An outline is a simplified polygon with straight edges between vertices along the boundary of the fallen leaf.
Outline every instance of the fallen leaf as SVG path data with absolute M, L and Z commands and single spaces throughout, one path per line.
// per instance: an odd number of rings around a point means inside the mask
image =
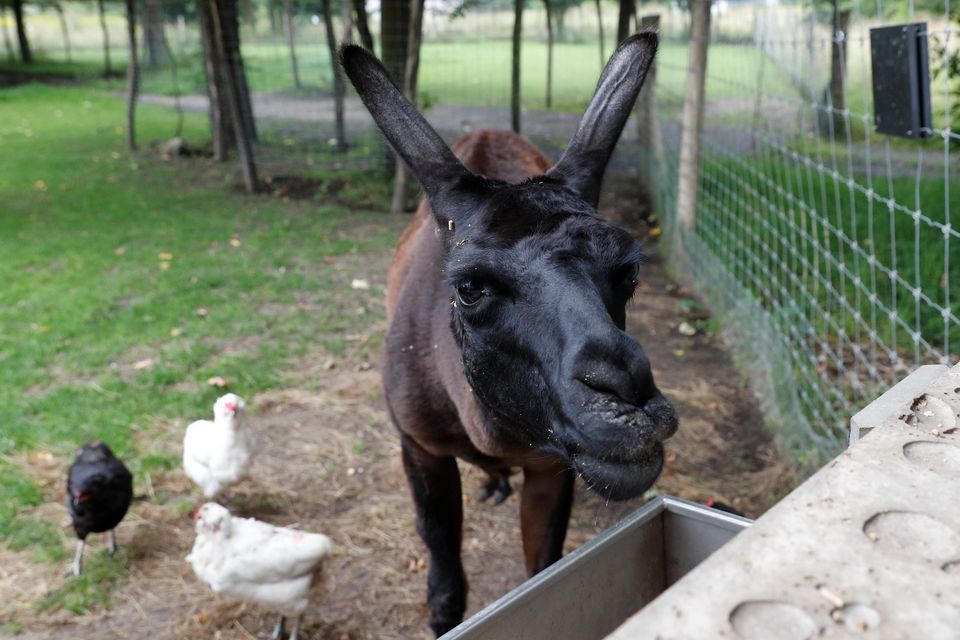
M 167 261 L 162 261 L 159 263 L 159 267 L 161 271 L 166 271 L 170 269 L 171 263 Z
M 150 368 L 154 365 L 154 361 L 150 358 L 146 358 L 138 361 L 133 364 L 133 368 L 138 371 Z
M 177 337 L 182 334 L 183 330 L 183 329 L 179 327 L 175 327 L 170 330 L 170 333 L 171 337 Z
M 207 381 L 207 385 L 219 388 L 225 388 L 228 386 L 228 382 L 224 378 L 220 376 L 215 376 L 208 379 Z
M 241 241 L 239 238 L 233 237 L 235 238 L 231 238 L 229 242 L 231 246 L 236 247 L 242 246 L 241 245 Z
M 680 334 L 684 336 L 690 337 L 696 335 L 697 331 L 695 327 L 689 323 L 684 321 L 678 325 L 677 329 Z
M 662 233 L 662 229 L 659 227 L 655 227 L 651 228 L 648 234 L 651 237 L 659 237 Z
M 158 258 L 163 261 L 169 261 L 173 259 L 173 253 L 169 252 L 162 252 L 158 253 Z
M 46 191 L 47 188 L 45 182 L 42 180 L 36 180 L 33 185 L 36 190 L 42 191 Z
M 369 281 L 366 279 L 353 279 L 351 283 L 351 288 L 358 290 L 368 290 L 370 287 Z
M 685 354 L 684 350 L 680 349 L 674 349 L 673 351 L 673 355 L 678 358 L 682 358 Z
M 115 255 L 120 256 L 124 255 L 125 254 L 127 250 L 125 246 L 119 246 L 121 247 L 117 247 L 114 251 Z
M 209 314 L 208 310 L 204 307 L 198 307 L 195 311 L 196 315 L 200 316 L 201 317 L 205 317 Z

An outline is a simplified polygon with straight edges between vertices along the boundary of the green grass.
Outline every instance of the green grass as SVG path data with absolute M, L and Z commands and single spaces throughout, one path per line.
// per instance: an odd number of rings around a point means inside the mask
M 69 579 L 63 586 L 48 593 L 34 606 L 37 611 L 44 612 L 61 609 L 80 615 L 98 605 L 108 602 L 111 591 L 126 572 L 127 566 L 125 551 L 121 548 L 112 558 L 104 549 L 88 549 L 84 556 L 83 571 L 81 576 Z
M 871 198 L 829 178 L 808 180 L 806 172 L 776 159 L 760 156 L 720 156 L 705 158 L 701 207 L 698 222 L 708 245 L 767 306 L 791 307 L 814 327 L 818 335 L 832 344 L 851 339 L 867 347 L 871 341 L 869 330 L 875 327 L 879 343 L 898 346 L 902 353 L 913 357 L 913 330 L 935 349 L 955 354 L 960 348 L 960 327 L 952 322 L 945 324 L 940 312 L 922 300 L 917 311 L 913 290 L 917 287 L 935 303 L 949 308 L 954 315 L 960 315 L 960 302 L 955 294 L 948 301 L 946 284 L 960 282 L 960 260 L 945 260 L 945 251 L 957 244 L 953 237 L 946 248 L 942 231 L 947 202 L 951 211 L 960 210 L 960 190 L 946 189 L 943 177 L 926 178 L 918 183 L 912 178 L 895 178 L 889 187 L 885 179 L 874 186 L 878 196 Z M 891 199 L 931 220 L 916 224 L 908 212 L 888 209 L 886 200 Z M 893 282 L 881 266 L 894 270 L 904 282 Z M 797 204 L 789 205 L 789 195 L 805 203 L 807 210 Z M 892 321 L 888 311 L 895 311 L 903 323 Z M 783 195 L 770 188 L 770 184 L 781 185 Z M 869 298 L 871 291 L 876 293 L 876 305 Z
M 220 390 L 205 384 L 209 376 L 224 376 L 233 391 L 248 396 L 284 383 L 296 360 L 316 352 L 357 355 L 342 337 L 343 332 L 370 331 L 383 318 L 373 294 L 349 288 L 350 277 L 369 277 L 359 256 L 388 256 L 404 219 L 384 216 L 388 181 L 375 171 L 357 169 L 335 176 L 316 168 L 312 174 L 322 185 L 336 185 L 339 198 L 363 191 L 368 211 L 330 205 L 323 190 L 313 201 L 287 201 L 273 196 L 242 196 L 229 166 L 201 158 L 162 163 L 148 146 L 133 159 L 123 149 L 121 100 L 96 89 L 26 85 L 0 92 L 0 280 L 0 442 L 0 538 L 13 548 L 35 548 L 39 560 L 63 560 L 63 533 L 58 525 L 30 515 L 28 509 L 47 499 L 19 461 L 28 452 L 42 449 L 68 462 L 79 443 L 103 438 L 133 469 L 139 484 L 146 474 L 176 467 L 178 456 L 152 446 L 157 422 L 205 417 Z M 94 564 L 82 583 L 72 583 L 49 604 L 77 611 L 96 598 L 103 584 Z M 138 110 L 138 133 L 143 142 L 170 137 L 175 119 L 169 110 L 143 107 Z M 187 117 L 185 137 L 199 143 L 207 137 L 205 118 Z M 105 574 L 122 573 L 112 561 L 103 561 Z M 347 314 L 361 305 L 373 310 L 365 315 Z M 138 369 L 134 364 L 148 360 L 152 366 Z

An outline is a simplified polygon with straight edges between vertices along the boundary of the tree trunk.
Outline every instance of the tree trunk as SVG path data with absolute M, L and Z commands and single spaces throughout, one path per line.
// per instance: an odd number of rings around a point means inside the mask
M 143 0 L 142 4 L 143 10 L 142 22 L 145 50 L 145 66 L 149 69 L 155 69 L 163 65 L 166 61 L 166 53 L 165 38 L 160 0 Z
M 57 15 L 62 35 L 64 46 L 66 59 L 68 63 L 72 62 L 72 49 L 69 28 L 64 13 L 63 8 L 59 1 L 52 4 Z
M 209 103 L 209 113 L 214 160 L 225 161 L 230 150 L 236 147 L 232 118 L 225 92 L 226 82 L 224 76 L 226 66 L 222 61 L 217 43 L 210 3 L 206 0 L 198 0 L 197 4 L 204 52 L 204 67 L 206 78 L 206 86 Z
M 606 61 L 605 55 L 604 32 L 600 0 L 595 0 L 598 23 L 599 44 L 600 64 L 601 71 L 603 68 Z
M 252 141 L 245 121 L 245 115 L 240 105 L 241 97 L 237 71 L 242 69 L 242 61 L 239 57 L 239 33 L 236 0 L 209 0 L 213 28 L 214 42 L 220 58 L 226 65 L 223 75 L 225 79 L 224 92 L 232 121 L 234 134 L 239 152 L 245 186 L 248 193 L 255 193 L 259 187 L 252 147 Z
M 406 62 L 411 8 L 411 0 L 381 0 L 381 58 L 384 66 L 394 83 L 399 87 L 404 87 L 404 75 Z M 389 147 L 385 155 L 387 172 L 395 173 L 397 159 Z
M 291 0 L 283 0 L 284 22 L 284 26 L 287 39 L 294 85 L 298 89 L 302 87 L 299 74 L 297 57 L 295 45 L 295 38 L 292 13 Z
M 8 61 L 13 62 L 16 56 L 12 44 L 12 40 L 6 27 L 5 18 L 6 6 L 0 3 L 0 28 L 2 31 L 3 39 Z
M 246 139 L 251 143 L 257 140 L 257 135 L 243 59 L 240 48 L 239 14 L 237 0 L 220 0 L 216 3 L 220 11 L 219 17 L 219 25 L 220 41 L 226 54 L 224 58 L 236 92 L 232 97 L 240 117 L 240 124 L 244 131 Z
M 32 63 L 33 59 L 27 34 L 23 10 L 23 0 L 12 0 L 12 5 L 14 13 L 19 47 L 21 59 L 24 63 Z
M 267 10 L 270 33 L 272 34 L 276 33 L 278 29 L 277 10 L 277 4 L 276 0 L 268 0 L 267 5 Z
M 511 87 L 511 126 L 513 131 L 520 133 L 521 129 L 521 120 L 520 105 L 521 97 L 520 93 L 521 87 L 520 77 L 521 71 L 521 42 L 522 28 L 523 0 L 514 0 L 514 23 L 512 41 L 512 64 Z
M 845 90 L 846 54 L 846 34 L 848 30 L 850 15 L 850 10 L 840 10 L 839 0 L 833 0 L 833 35 L 831 51 L 831 75 L 829 92 L 833 111 L 834 130 L 839 131 L 838 115 L 845 110 Z
M 545 107 L 549 110 L 552 106 L 553 66 L 554 41 L 553 32 L 553 21 L 551 0 L 544 0 L 546 14 L 547 34 L 547 68 Z
M 407 55 L 404 67 L 404 93 L 406 97 L 413 105 L 417 105 L 417 88 L 424 7 L 424 0 L 411 0 L 411 12 L 407 43 Z M 396 164 L 393 192 L 390 209 L 392 213 L 403 213 L 405 209 L 408 179 L 406 165 L 399 160 Z
M 365 0 L 352 0 L 355 17 L 355 21 L 361 44 L 365 48 L 374 53 L 374 41 L 369 28 L 367 12 L 365 6 Z
M 344 101 L 346 89 L 343 76 L 340 71 L 337 59 L 337 44 L 330 4 L 330 0 L 322 0 L 322 10 L 333 80 L 334 96 L 335 122 L 336 151 L 344 152 L 348 149 L 344 121 Z
M 558 42 L 565 42 L 566 40 L 565 17 L 568 10 L 569 10 L 569 6 L 560 6 L 554 16 L 555 30 L 556 31 L 555 36 Z
M 104 75 L 111 75 L 110 45 L 109 42 L 109 32 L 106 21 L 105 15 L 104 0 L 97 0 L 98 6 L 98 12 L 100 25 L 103 38 L 104 62 L 105 66 Z
M 125 0 L 126 8 L 126 18 L 129 53 L 127 69 L 126 123 L 126 139 L 128 152 L 136 152 L 135 125 L 135 111 L 139 85 L 139 67 L 137 50 L 135 0 Z
M 257 25 L 256 16 L 256 7 L 253 0 L 240 0 L 239 8 L 243 21 L 250 29 L 255 35 Z
M 342 43 L 347 44 L 353 44 L 354 42 L 353 34 L 354 24 L 352 8 L 349 3 L 344 3 L 342 17 L 341 16 L 343 30 L 341 40 Z
M 617 44 L 622 43 L 630 34 L 630 27 L 631 19 L 635 18 L 636 12 L 635 0 L 619 0 L 618 30 L 617 33 Z
M 383 63 L 391 78 L 398 87 L 404 87 L 404 74 L 407 56 L 411 7 L 411 0 L 382 0 L 381 7 L 381 53 Z

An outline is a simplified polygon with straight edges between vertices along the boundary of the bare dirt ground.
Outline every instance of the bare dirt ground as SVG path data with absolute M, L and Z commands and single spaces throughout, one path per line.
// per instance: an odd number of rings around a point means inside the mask
M 327 533 L 337 547 L 306 618 L 304 639 L 427 638 L 425 595 L 425 550 L 414 532 L 411 506 L 401 468 L 398 443 L 381 401 L 376 356 L 353 355 L 337 360 L 320 351 L 306 358 L 289 374 L 286 389 L 250 394 L 250 421 L 263 445 L 252 477 L 230 491 L 224 501 L 235 513 Z M 653 257 L 641 272 L 641 283 L 627 326 L 645 346 L 661 389 L 677 403 L 682 422 L 678 433 L 668 444 L 668 462 L 655 490 L 699 501 L 714 497 L 757 517 L 793 484 L 795 477 L 789 463 L 776 452 L 754 399 L 716 338 L 701 330 L 695 336 L 682 336 L 676 328 L 684 319 L 701 326 L 704 315 L 668 277 L 653 245 L 647 244 Z M 219 598 L 197 580 L 184 560 L 193 542 L 193 522 L 177 500 L 202 502 L 180 470 L 153 477 L 151 487 L 136 487 L 143 496 L 117 531 L 128 570 L 115 587 L 109 606 L 80 615 L 59 611 L 40 615 L 26 603 L 63 584 L 66 566 L 39 564 L 0 545 L 0 622 L 14 615 L 24 629 L 16 638 L 105 640 L 119 638 L 162 640 L 210 639 L 235 640 L 268 637 L 275 619 L 263 609 Z M 484 476 L 464 465 L 464 557 L 470 582 L 469 613 L 475 612 L 524 580 L 515 495 L 499 506 L 477 503 L 473 498 Z M 578 487 L 566 549 L 575 549 L 642 503 L 607 504 Z M 42 514 L 68 526 L 61 505 L 64 464 L 54 459 L 25 460 L 43 485 L 49 502 L 37 509 Z M 186 419 L 156 421 L 145 435 L 156 449 L 178 452 Z M 387 255 L 363 258 L 371 280 L 371 298 L 381 299 Z M 630 207 L 637 197 L 626 182 L 613 182 L 606 191 L 607 201 Z M 349 335 L 348 340 L 363 343 L 370 335 Z

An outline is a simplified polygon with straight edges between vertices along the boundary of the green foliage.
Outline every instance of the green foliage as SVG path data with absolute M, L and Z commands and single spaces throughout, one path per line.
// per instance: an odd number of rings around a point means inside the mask
M 406 218 L 375 213 L 386 210 L 389 194 L 379 173 L 355 168 L 341 174 L 312 169 L 312 179 L 321 184 L 337 184 L 336 199 L 319 190 L 312 201 L 288 201 L 268 195 L 248 197 L 230 188 L 233 168 L 201 157 L 162 163 L 148 144 L 137 157 L 130 157 L 123 148 L 123 101 L 117 96 L 89 88 L 25 85 L 0 92 L 0 252 L 0 426 L 0 537 L 15 548 L 34 549 L 39 560 L 60 561 L 64 555 L 62 530 L 27 511 L 45 500 L 39 488 L 14 461 L 21 454 L 43 448 L 67 463 L 80 443 L 103 438 L 134 471 L 139 494 L 147 474 L 177 467 L 180 457 L 159 426 L 207 415 L 221 390 L 206 384 L 209 377 L 222 375 L 236 393 L 249 396 L 286 382 L 289 369 L 327 343 L 341 343 L 340 353 L 350 356 L 366 348 L 344 341 L 343 332 L 376 332 L 383 316 L 370 293 L 349 288 L 351 277 L 384 278 L 353 255 L 388 255 Z M 82 611 L 103 601 L 125 564 L 94 553 L 83 577 L 46 598 L 40 607 Z M 137 112 L 140 139 L 155 140 L 171 136 L 176 118 L 170 110 L 144 106 Z M 205 140 L 206 118 L 188 115 L 184 135 L 188 141 Z M 363 193 L 363 208 L 335 206 L 334 202 Z M 321 151 L 303 149 L 292 154 L 299 163 L 308 152 L 319 158 Z M 344 313 L 362 306 L 373 310 L 363 315 Z

